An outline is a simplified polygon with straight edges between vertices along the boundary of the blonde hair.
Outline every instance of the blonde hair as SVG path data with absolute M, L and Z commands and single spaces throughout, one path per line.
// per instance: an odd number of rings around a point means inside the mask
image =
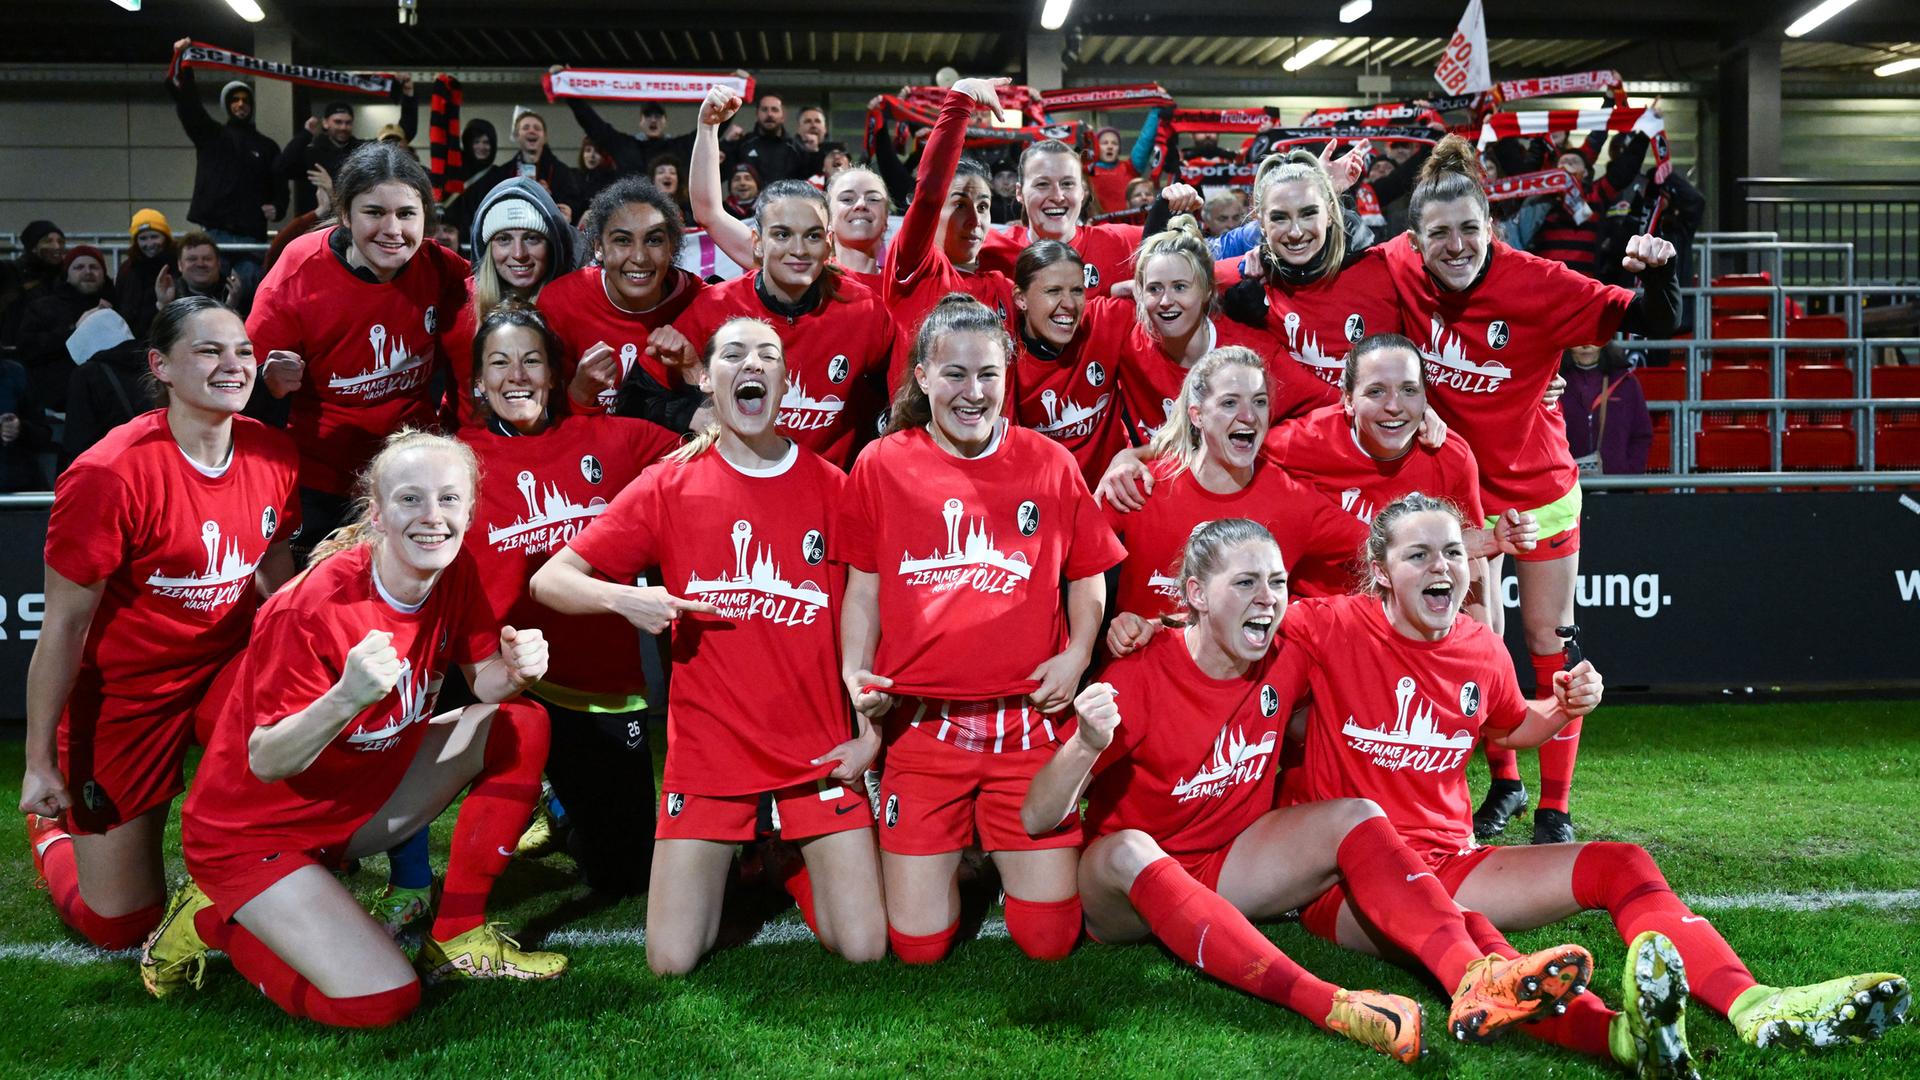
M 1185 258 L 1205 292 L 1211 310 L 1215 282 L 1213 257 L 1196 219 L 1191 214 L 1179 214 L 1170 219 L 1165 230 L 1144 239 L 1137 252 L 1133 279 L 1137 321 L 1144 327 L 1153 330 L 1145 293 L 1145 277 L 1149 261 L 1157 256 L 1168 255 Z
M 1148 445 L 1149 458 L 1155 462 L 1172 458 L 1175 467 L 1168 475 L 1168 479 L 1195 468 L 1203 456 L 1202 436 L 1189 415 L 1190 406 L 1203 402 L 1211 395 L 1214 381 L 1230 368 L 1243 367 L 1258 371 L 1265 385 L 1271 385 L 1266 361 L 1252 349 L 1242 346 L 1225 346 L 1208 351 L 1188 371 L 1166 420 L 1157 430 Z
M 1180 585 L 1179 607 L 1177 612 L 1162 618 L 1163 624 L 1176 627 L 1193 625 L 1193 616 L 1186 599 L 1186 581 L 1197 580 L 1204 584 L 1218 572 L 1225 553 L 1230 549 L 1249 542 L 1264 541 L 1278 549 L 1278 542 L 1265 526 L 1246 518 L 1225 518 L 1202 522 L 1194 527 L 1180 555 L 1177 574 Z
M 721 426 L 716 420 L 666 456 L 666 460 L 679 464 L 686 464 L 715 445 L 723 431 Z M 772 329 L 764 320 L 744 315 L 736 315 L 725 320 L 702 347 L 702 365 L 710 365 L 720 339 L 727 329 L 737 323 L 746 322 Z M 784 347 L 776 331 L 773 340 L 782 347 L 782 357 L 784 363 Z M 777 409 L 778 401 L 772 401 L 773 406 Z
M 1384 570 L 1394 528 L 1403 519 L 1417 513 L 1440 512 L 1454 519 L 1458 525 L 1463 522 L 1460 510 L 1452 501 L 1415 491 L 1393 501 L 1376 513 L 1371 522 L 1360 552 L 1360 592 L 1383 597 L 1387 590 L 1378 583 L 1373 573 L 1375 569 Z
M 371 544 L 375 538 L 371 523 L 373 506 L 378 502 L 384 486 L 384 477 L 401 455 L 416 450 L 431 450 L 451 454 L 466 467 L 470 480 L 472 500 L 477 500 L 481 476 L 478 461 L 472 449 L 463 442 L 430 432 L 408 427 L 389 435 L 379 451 L 357 477 L 349 518 L 315 545 L 308 558 L 308 570 L 325 559 L 363 544 Z
M 1262 240 L 1260 247 L 1262 258 L 1271 269 L 1275 260 L 1265 241 L 1264 208 L 1267 195 L 1276 185 L 1296 181 L 1306 181 L 1316 194 L 1327 220 L 1323 231 L 1322 264 L 1325 268 L 1322 280 L 1332 280 L 1338 273 L 1346 255 L 1345 223 L 1340 199 L 1333 190 L 1331 180 L 1315 154 L 1305 149 L 1296 149 L 1267 156 L 1258 167 L 1254 184 L 1253 211 L 1256 219 L 1261 221 Z

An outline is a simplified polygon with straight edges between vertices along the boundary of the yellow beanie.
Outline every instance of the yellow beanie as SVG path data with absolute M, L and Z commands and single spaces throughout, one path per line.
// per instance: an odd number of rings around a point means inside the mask
M 144 208 L 137 211 L 132 217 L 129 232 L 130 236 L 136 237 L 145 228 L 154 228 L 171 239 L 172 233 L 168 221 L 160 211 L 152 208 Z

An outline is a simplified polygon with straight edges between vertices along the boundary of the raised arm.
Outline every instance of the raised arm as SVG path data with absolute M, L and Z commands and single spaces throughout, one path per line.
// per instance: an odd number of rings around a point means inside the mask
M 1528 701 L 1526 719 L 1503 736 L 1492 736 L 1490 741 L 1507 748 L 1524 748 L 1542 745 L 1570 723 L 1591 713 L 1602 701 L 1604 690 L 1603 679 L 1590 662 L 1583 660 L 1571 670 L 1554 673 L 1552 698 Z
M 261 781 L 273 783 L 299 774 L 312 765 L 322 751 L 361 712 L 384 698 L 398 682 L 401 662 L 389 632 L 371 629 L 347 654 L 341 675 L 330 688 L 305 708 L 265 726 L 255 727 L 248 739 L 249 768 Z
M 167 88 L 174 100 L 177 114 L 188 137 L 196 146 L 219 136 L 220 126 L 208 113 L 198 97 L 192 69 L 183 65 L 176 74 L 167 80 Z M 176 42 L 174 48 L 176 54 L 192 42 L 184 37 Z
M 695 221 L 706 229 L 719 248 L 742 267 L 753 267 L 758 263 L 753 254 L 753 232 L 746 224 L 725 212 L 723 205 L 719 129 L 745 104 L 740 95 L 729 86 L 716 84 L 710 90 L 699 111 L 689 171 L 689 194 Z
M 1022 825 L 1030 835 L 1037 836 L 1056 828 L 1075 810 L 1091 778 L 1093 765 L 1110 745 L 1121 718 L 1116 702 L 1116 690 L 1107 683 L 1097 682 L 1089 685 L 1073 702 L 1077 718 L 1074 730 L 1032 780 L 1021 809 Z
M 935 241 L 939 218 L 965 146 L 965 131 L 975 109 L 983 106 L 1001 114 L 996 88 L 1009 82 L 1007 78 L 985 79 L 968 78 L 953 84 L 922 152 L 912 200 L 893 243 L 900 250 L 894 264 L 904 269 L 918 266 Z

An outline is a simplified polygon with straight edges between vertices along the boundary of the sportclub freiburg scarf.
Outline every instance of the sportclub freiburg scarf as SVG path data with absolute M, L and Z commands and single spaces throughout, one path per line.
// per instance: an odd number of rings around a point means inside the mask
M 727 85 L 739 93 L 743 101 L 752 101 L 755 81 L 750 77 L 692 72 L 659 72 L 566 68 L 559 72 L 543 74 L 541 84 L 549 103 L 562 97 L 610 101 L 650 101 L 701 102 L 714 85 Z
M 286 64 L 199 42 L 192 42 L 174 52 L 169 75 L 176 75 L 182 67 L 225 70 L 340 92 L 398 98 L 402 79 L 392 73 L 356 73 L 303 65 Z

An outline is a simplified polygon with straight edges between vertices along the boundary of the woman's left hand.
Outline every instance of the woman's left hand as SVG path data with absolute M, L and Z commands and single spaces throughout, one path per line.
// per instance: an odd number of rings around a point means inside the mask
M 810 763 L 817 766 L 834 760 L 839 763 L 827 774 L 830 778 L 846 783 L 858 782 L 877 754 L 880 744 L 880 739 L 877 729 L 870 724 L 863 723 L 861 733 L 840 744 Z
M 541 679 L 548 669 L 549 648 L 542 632 L 538 628 L 518 629 L 506 625 L 500 632 L 500 654 L 507 674 L 514 686 L 523 689 Z
M 1028 695 L 1028 700 L 1045 714 L 1057 713 L 1071 704 L 1080 678 L 1087 665 L 1088 659 L 1071 648 L 1041 663 L 1028 678 L 1041 684 Z

